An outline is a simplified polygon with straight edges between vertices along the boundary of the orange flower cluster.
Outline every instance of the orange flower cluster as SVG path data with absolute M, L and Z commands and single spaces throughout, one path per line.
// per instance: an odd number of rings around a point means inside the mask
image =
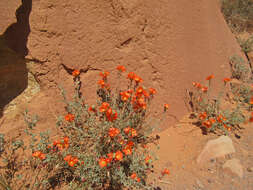
M 123 158 L 123 153 L 119 150 L 115 153 L 108 153 L 106 158 L 104 157 L 103 157 L 99 159 L 99 164 L 101 168 L 105 167 L 110 163 L 111 163 L 114 158 L 116 161 L 121 161 Z
M 217 117 L 217 121 L 220 123 L 222 123 L 227 120 L 224 116 L 220 115 Z
M 120 65 L 119 66 L 118 65 L 116 69 L 121 72 L 125 72 L 126 70 L 124 66 Z
M 58 150 L 62 151 L 63 149 L 67 149 L 69 146 L 69 138 L 68 137 L 64 137 L 63 140 L 63 142 L 59 140 L 57 140 L 53 142 L 53 146 L 57 148 Z
M 114 127 L 110 128 L 108 133 L 111 138 L 115 137 L 116 136 L 120 133 L 120 130 L 117 128 L 112 128 Z
M 72 155 L 67 155 L 64 159 L 67 163 L 68 161 L 68 165 L 72 167 L 78 162 L 78 158 L 74 157 L 70 156 Z
M 105 158 L 100 158 L 99 160 L 99 164 L 101 168 L 106 167 L 107 166 L 107 162 Z
M 131 95 L 132 91 L 133 90 L 127 90 L 129 91 L 120 92 L 121 98 L 121 100 L 125 102 L 126 101 L 128 100 Z
M 100 76 L 104 79 L 102 80 L 106 80 L 109 74 L 109 72 L 107 71 L 103 71 L 105 72 L 100 72 Z
M 107 114 L 105 114 L 108 120 L 109 121 L 114 122 L 112 121 L 116 120 L 118 115 L 117 112 L 111 109 L 109 103 L 105 102 L 103 102 L 100 107 L 100 109 L 99 109 L 101 113 L 107 112 L 105 113 Z
M 98 84 L 98 86 L 99 84 L 101 88 L 106 88 L 108 91 L 110 89 L 110 85 L 107 83 L 106 83 L 108 75 L 109 75 L 109 72 L 105 71 L 106 72 L 100 72 L 100 76 L 103 78 L 97 82 Z
M 66 121 L 70 122 L 74 121 L 75 117 L 73 114 L 70 113 L 66 115 L 65 118 Z
M 139 177 L 138 178 L 136 173 L 132 173 L 130 177 L 132 178 L 130 179 L 134 179 L 138 182 L 142 181 L 141 180 Z
M 132 99 L 132 103 L 135 110 L 138 110 L 139 108 L 146 109 L 147 105 L 146 101 L 150 96 L 153 97 L 153 96 L 156 92 L 156 90 L 152 88 L 149 89 L 149 94 L 145 89 L 144 91 L 143 87 L 139 86 L 136 90 L 136 92 Z
M 165 168 L 162 172 L 163 177 L 165 175 L 169 175 L 170 173 L 169 169 Z
M 224 83 L 230 82 L 232 80 L 229 78 L 225 78 L 223 79 Z
M 134 80 L 136 83 L 137 84 L 141 83 L 142 82 L 143 82 L 142 78 L 141 78 L 133 72 L 130 72 L 127 77 L 129 79 L 132 81 Z
M 40 151 L 35 151 L 32 155 L 33 157 L 38 158 L 41 160 L 44 160 L 46 158 L 46 154 L 45 154 Z
M 135 144 L 131 141 L 129 141 L 122 151 L 126 154 L 124 155 L 131 155 L 132 153 L 132 148 L 134 145 Z
M 210 118 L 210 119 L 203 122 L 202 121 L 202 125 L 206 127 L 207 128 L 211 128 L 214 123 L 215 123 L 215 119 L 214 118 Z
M 106 112 L 110 106 L 109 103 L 105 102 L 103 102 L 100 107 L 100 112 Z
M 206 80 L 210 80 L 214 78 L 214 75 L 211 75 L 207 77 Z
M 207 93 L 208 87 L 204 86 L 203 86 L 199 83 L 195 82 L 192 83 L 194 87 L 195 87 L 199 90 L 203 90 L 201 91 L 205 93 L 206 91 Z
M 110 108 L 106 111 L 106 114 L 107 120 L 112 122 L 117 119 L 118 114 L 116 113 L 118 112 L 114 111 Z
M 72 72 L 72 76 L 76 77 L 80 75 L 80 71 L 79 70 L 75 70 Z
M 207 113 L 205 111 L 204 113 L 200 113 L 199 115 L 199 119 L 202 120 L 206 119 L 207 115 Z
M 200 121 L 201 120 L 206 120 L 201 123 L 203 124 L 202 125 L 206 127 L 207 128 L 211 128 L 212 126 L 215 122 L 219 122 L 219 123 L 223 124 L 224 128 L 225 128 L 230 131 L 231 129 L 231 127 L 229 127 L 223 122 L 227 120 L 223 115 L 219 115 L 216 119 L 212 118 L 210 118 L 207 120 L 204 119 L 208 118 L 207 117 L 207 113 L 205 112 L 202 113 L 200 113 L 198 117 L 199 117 Z

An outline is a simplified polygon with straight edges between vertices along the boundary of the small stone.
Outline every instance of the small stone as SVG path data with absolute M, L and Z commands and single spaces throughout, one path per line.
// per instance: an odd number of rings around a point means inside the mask
M 222 136 L 218 138 L 213 140 L 208 141 L 202 152 L 200 154 L 197 159 L 197 163 L 206 163 L 206 161 L 211 161 L 209 160 L 217 158 L 221 157 L 225 157 L 227 155 L 235 152 L 235 148 L 234 147 L 231 139 L 227 136 Z
M 241 179 L 243 176 L 243 168 L 241 164 L 240 165 L 240 160 L 234 158 L 234 159 L 229 160 L 223 165 L 223 169 L 230 172 L 232 174 L 234 174 L 240 177 Z
M 247 169 L 248 172 L 253 172 L 253 167 L 250 167 L 248 168 Z

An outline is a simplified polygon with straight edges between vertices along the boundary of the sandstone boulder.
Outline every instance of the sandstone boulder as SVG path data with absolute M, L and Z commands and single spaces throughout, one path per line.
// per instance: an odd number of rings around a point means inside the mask
M 197 163 L 204 163 L 213 159 L 221 157 L 225 157 L 227 154 L 231 154 L 235 152 L 235 148 L 234 147 L 231 139 L 227 136 L 222 136 L 218 138 L 213 140 L 208 141 L 206 145 L 200 154 L 197 159 Z

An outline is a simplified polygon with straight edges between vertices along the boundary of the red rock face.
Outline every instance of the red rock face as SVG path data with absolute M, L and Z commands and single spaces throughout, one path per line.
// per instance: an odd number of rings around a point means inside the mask
M 222 78 L 230 76 L 230 71 L 228 60 L 230 56 L 241 52 L 220 11 L 218 0 L 203 1 L 195 0 L 173 0 L 169 1 L 161 0 L 152 1 L 140 0 L 87 0 L 83 1 L 77 0 L 64 0 L 58 1 L 42 0 L 38 1 L 34 0 L 32 6 L 32 11 L 30 15 L 30 23 L 31 32 L 28 37 L 27 46 L 29 53 L 27 57 L 41 61 L 36 67 L 37 76 L 45 93 L 48 88 L 54 89 L 60 83 L 70 92 L 73 86 L 71 76 L 67 73 L 62 64 L 72 69 L 85 69 L 88 65 L 99 70 L 106 70 L 112 73 L 111 82 L 116 82 L 116 66 L 120 64 L 126 66 L 129 71 L 134 71 L 143 78 L 145 86 L 155 88 L 158 92 L 155 99 L 154 109 L 163 109 L 163 104 L 167 103 L 171 105 L 169 113 L 180 119 L 187 111 L 183 98 L 185 94 L 185 89 L 192 87 L 192 81 L 203 82 L 207 75 L 215 74 L 214 85 L 222 84 Z M 94 100 L 98 71 L 91 70 L 81 74 L 84 95 L 90 100 Z M 170 116 L 166 125 L 173 123 L 177 120 Z M 14 12 L 8 12 L 8 17 L 13 17 Z M 0 23 L 4 23 L 4 19 L 0 17 Z M 45 109 L 47 105 L 38 105 Z M 3 4 L 4 0 L 0 4 L 3 10 Z

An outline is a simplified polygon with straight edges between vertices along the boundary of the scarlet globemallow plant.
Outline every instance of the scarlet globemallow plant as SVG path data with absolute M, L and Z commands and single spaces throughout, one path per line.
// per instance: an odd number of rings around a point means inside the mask
M 188 103 L 190 104 L 192 110 L 195 114 L 198 120 L 199 126 L 206 132 L 215 132 L 220 131 L 223 133 L 228 134 L 228 132 L 233 131 L 240 129 L 239 124 L 245 121 L 245 117 L 242 112 L 242 107 L 238 103 L 236 108 L 229 110 L 222 109 L 221 101 L 225 102 L 225 97 L 228 96 L 228 90 L 230 90 L 229 86 L 231 81 L 231 78 L 223 78 L 223 90 L 215 97 L 213 94 L 211 97 L 210 93 L 212 80 L 214 80 L 214 75 L 211 75 L 205 78 L 208 83 L 206 86 L 198 82 L 193 82 L 194 91 L 188 93 L 189 97 Z
M 119 77 L 124 77 L 127 83 L 127 88 L 121 90 L 118 86 L 115 91 L 110 85 L 109 80 L 110 73 L 107 71 L 99 73 L 97 94 L 98 96 L 96 105 L 89 105 L 80 92 L 81 83 L 78 70 L 76 70 L 72 73 L 74 82 L 75 94 L 73 101 L 68 101 L 65 95 L 65 91 L 61 88 L 61 90 L 66 107 L 66 111 L 65 115 L 58 118 L 57 125 L 59 128 L 61 137 L 51 142 L 48 140 L 42 144 L 38 143 L 34 148 L 32 153 L 34 161 L 39 164 L 43 161 L 43 166 L 52 178 L 58 175 L 59 186 L 69 186 L 70 189 L 92 189 L 96 190 L 105 189 L 113 189 L 117 190 L 124 189 L 153 189 L 152 185 L 147 183 L 147 175 L 152 169 L 152 163 L 156 158 L 153 152 L 147 148 L 147 144 L 156 144 L 157 138 L 152 136 L 153 126 L 147 121 L 151 103 L 157 92 L 155 88 L 145 88 L 143 84 L 143 79 L 133 72 L 128 73 L 124 76 L 126 69 L 123 65 L 116 68 Z M 164 104 L 164 112 L 169 108 L 169 104 Z M 39 174 L 41 180 L 43 172 Z

